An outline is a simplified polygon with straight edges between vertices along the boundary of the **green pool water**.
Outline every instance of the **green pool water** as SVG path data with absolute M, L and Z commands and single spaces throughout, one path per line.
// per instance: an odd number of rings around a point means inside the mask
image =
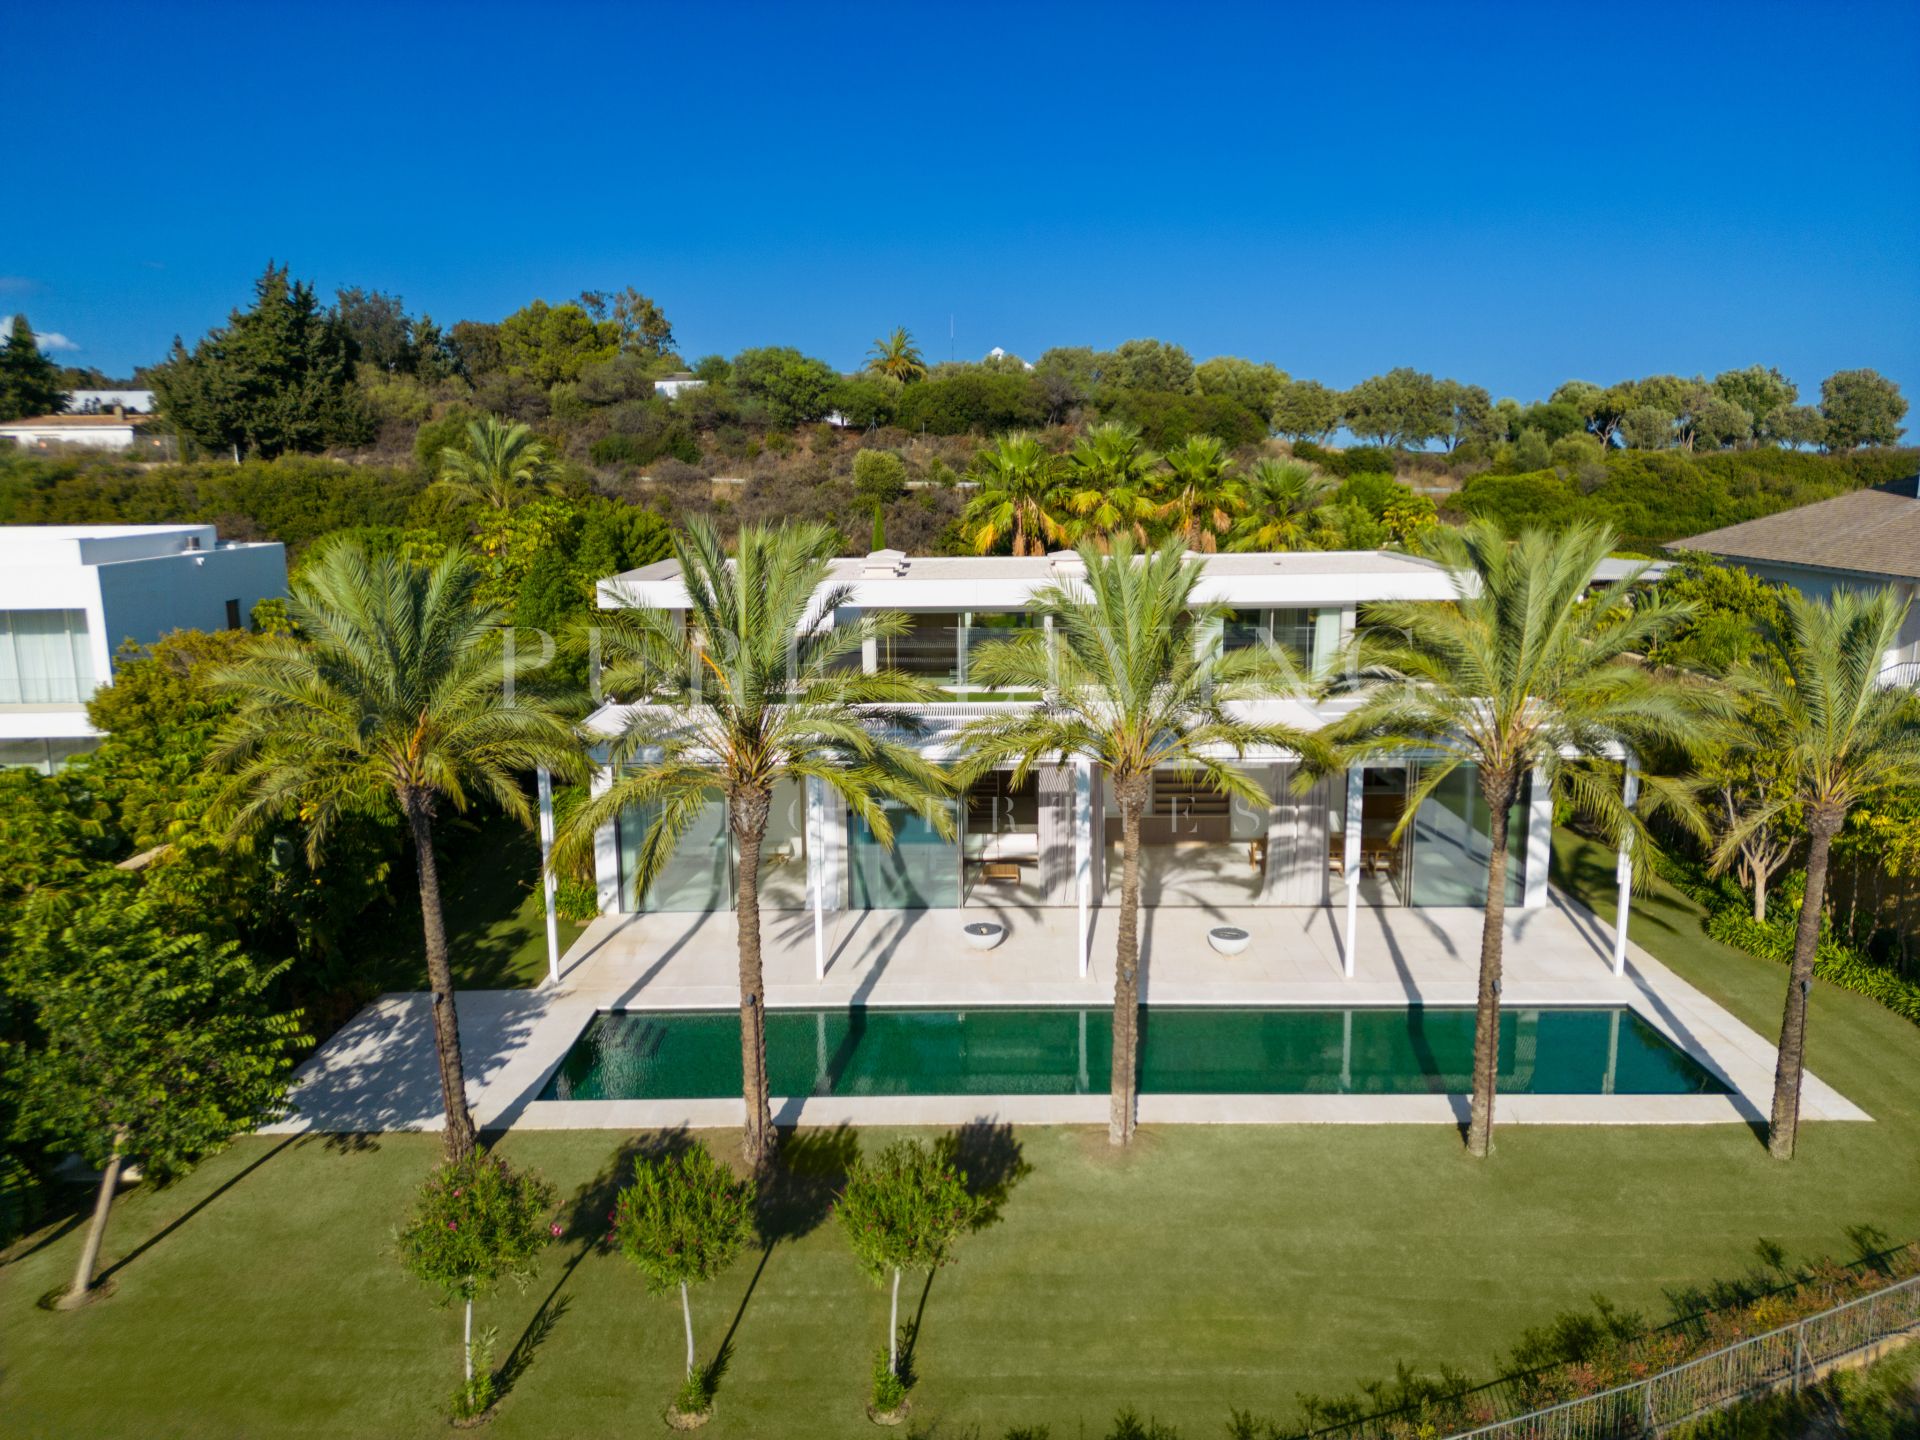
M 1063 1095 L 1105 1092 L 1111 1085 L 1111 1010 L 1040 1008 L 771 1010 L 766 1017 L 770 1088 L 774 1096 Z M 1469 1008 L 1243 1009 L 1156 1006 L 1143 1008 L 1140 1088 L 1144 1094 L 1389 1094 L 1468 1092 L 1475 1016 Z M 1499 1047 L 1499 1085 L 1506 1094 L 1725 1094 L 1727 1087 L 1627 1008 L 1505 1009 Z M 730 1011 L 601 1011 L 589 1022 L 541 1093 L 544 1100 L 724 1098 L 741 1092 L 738 1014 Z

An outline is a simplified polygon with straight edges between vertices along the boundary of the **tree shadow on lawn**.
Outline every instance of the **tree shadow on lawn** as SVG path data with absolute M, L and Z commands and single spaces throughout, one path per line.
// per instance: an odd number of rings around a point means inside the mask
M 219 1198 L 291 1146 L 304 1143 L 313 1137 L 287 1135 L 277 1144 L 250 1162 L 129 1252 L 99 1271 L 96 1283 L 103 1284 L 115 1277 L 128 1266 L 180 1229 Z
M 966 1188 L 978 1207 L 971 1228 L 977 1232 L 998 1223 L 1005 1204 L 1017 1184 L 1033 1170 L 1010 1123 L 996 1123 L 982 1117 L 936 1139 L 934 1149 L 960 1173 Z

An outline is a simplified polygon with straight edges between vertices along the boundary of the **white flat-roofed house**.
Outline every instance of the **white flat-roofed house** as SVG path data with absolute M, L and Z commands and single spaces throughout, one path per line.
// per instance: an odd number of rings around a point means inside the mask
M 0 444 L 9 441 L 22 450 L 53 451 L 70 447 L 96 450 L 127 451 L 151 442 L 142 434 L 152 426 L 149 415 L 108 412 L 102 413 L 66 413 L 23 418 L 0 423 Z
M 86 703 L 98 686 L 111 683 L 116 654 L 127 641 L 146 646 L 172 630 L 242 628 L 259 600 L 286 594 L 285 552 L 282 544 L 219 542 L 213 525 L 0 527 L 0 765 L 29 765 L 48 773 L 71 756 L 94 748 L 100 736 L 87 720 Z
M 1241 907 L 1414 907 L 1483 905 L 1490 852 L 1488 814 L 1470 769 L 1456 770 L 1403 830 L 1400 823 L 1421 762 L 1397 759 L 1321 777 L 1302 792 L 1296 754 L 1252 751 L 1236 762 L 1259 782 L 1270 803 L 1260 807 L 1220 796 L 1173 770 L 1155 776 L 1143 832 L 1143 904 L 1228 911 Z M 788 782 L 776 796 L 759 893 L 769 909 L 887 911 L 1011 906 L 1081 910 L 1118 900 L 1119 813 L 1102 775 L 1080 762 L 1045 768 L 1015 784 L 1010 771 L 987 776 L 955 801 L 956 838 L 944 840 L 923 817 L 888 802 L 897 841 L 890 849 L 824 785 Z M 952 700 L 926 707 L 921 749 L 935 760 L 950 754 L 955 733 L 968 719 L 1034 699 L 986 691 L 971 678 L 970 658 L 981 645 L 1043 621 L 1031 611 L 1035 591 L 1082 574 L 1078 556 L 926 558 L 881 551 L 832 563 L 828 584 L 851 587 L 840 619 L 871 609 L 905 614 L 908 632 L 868 645 L 864 665 L 903 669 L 944 685 Z M 1449 601 L 1454 579 L 1432 562 L 1388 551 L 1205 555 L 1196 599 L 1225 609 L 1212 643 L 1231 649 L 1269 638 L 1285 643 L 1310 670 L 1325 671 L 1374 600 Z M 603 915 L 730 909 L 737 867 L 722 798 L 685 835 L 649 892 L 637 894 L 632 871 L 647 816 L 609 827 L 599 838 L 596 869 Z M 1511 818 L 1510 905 L 1533 910 L 1546 904 L 1552 811 L 1548 786 L 1532 776 Z M 675 562 L 668 561 L 602 580 L 597 591 L 602 608 L 641 605 L 682 612 L 689 602 Z M 1255 702 L 1270 717 L 1307 729 L 1326 723 L 1340 703 L 1297 698 Z M 626 711 L 609 703 L 587 722 L 604 736 L 619 733 Z

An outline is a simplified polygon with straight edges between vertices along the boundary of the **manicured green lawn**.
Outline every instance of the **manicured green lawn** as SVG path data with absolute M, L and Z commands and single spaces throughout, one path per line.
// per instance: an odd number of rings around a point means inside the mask
M 1229 1405 L 1289 1414 L 1297 1390 L 1336 1391 L 1409 1364 L 1455 1363 L 1482 1374 L 1522 1330 L 1598 1293 L 1660 1313 L 1665 1292 L 1745 1270 L 1761 1236 L 1799 1256 L 1848 1252 L 1847 1226 L 1871 1223 L 1897 1239 L 1920 1235 L 1920 1032 L 1862 998 L 1819 987 L 1808 1038 L 1814 1068 L 1876 1116 L 1874 1125 L 1809 1125 L 1796 1163 L 1775 1165 L 1747 1128 L 1507 1128 L 1490 1163 L 1468 1160 L 1451 1130 L 1429 1126 L 1148 1129 L 1135 1153 L 1116 1161 L 1097 1132 L 1043 1127 L 1015 1135 L 1024 1166 L 994 1226 L 970 1238 L 928 1295 L 915 1398 L 922 1435 L 998 1437 L 1008 1425 L 1047 1423 L 1056 1437 L 1102 1436 L 1116 1406 L 1130 1402 L 1195 1436 L 1221 1436 Z M 0 1269 L 0 1432 L 10 1436 L 399 1436 L 441 1433 L 437 1410 L 457 1378 L 457 1315 L 437 1310 L 388 1258 L 389 1231 L 438 1148 L 430 1136 L 357 1141 L 248 1139 L 170 1191 L 127 1196 L 106 1243 L 117 1293 L 77 1315 L 40 1311 L 34 1300 L 66 1277 L 79 1236 L 68 1232 Z M 544 1170 L 569 1199 L 573 1219 L 531 1288 L 482 1308 L 506 1351 L 526 1335 L 545 1334 L 490 1430 L 499 1437 L 651 1434 L 674 1380 L 681 1331 L 674 1301 L 650 1296 L 626 1262 L 597 1248 L 619 1134 L 530 1132 L 506 1138 L 503 1152 Z M 704 1350 L 733 1327 L 733 1357 L 711 1436 L 871 1435 L 858 1406 L 872 1349 L 884 1340 L 885 1306 L 846 1253 L 815 1189 L 782 1205 L 784 1237 L 694 1299 Z M 1662 894 L 1643 913 L 1637 937 L 1753 1025 L 1773 1026 L 1786 972 L 1705 942 L 1683 900 Z M 1611 860 L 1571 840 L 1562 847 L 1573 884 L 1610 887 Z M 851 1137 L 813 1132 L 794 1142 L 826 1172 Z

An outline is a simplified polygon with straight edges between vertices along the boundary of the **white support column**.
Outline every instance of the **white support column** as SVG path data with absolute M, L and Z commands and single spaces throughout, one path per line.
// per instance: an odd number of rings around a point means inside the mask
M 821 782 L 810 778 L 805 781 L 805 805 L 806 845 L 809 893 L 812 900 L 816 981 L 823 981 L 826 965 L 824 918 L 827 867 L 825 851 L 824 805 Z
M 1093 841 L 1092 830 L 1092 791 L 1093 777 L 1090 762 L 1076 758 L 1073 768 L 1073 829 L 1075 845 L 1074 881 L 1078 913 L 1078 974 L 1083 979 L 1088 973 L 1090 962 L 1090 907 L 1092 884 Z
M 1344 873 L 1347 909 L 1344 954 L 1344 973 L 1347 978 L 1353 978 L 1356 972 L 1356 957 L 1355 953 L 1361 858 L 1364 768 L 1356 766 L 1348 769 L 1344 838 Z
M 1632 862 L 1631 854 L 1632 831 L 1623 832 L 1616 865 L 1617 899 L 1613 969 L 1616 977 L 1624 977 L 1627 955 L 1631 896 Z M 1629 763 L 1626 769 L 1622 798 L 1629 809 L 1636 803 L 1639 786 L 1638 774 Z
M 620 914 L 622 897 L 617 824 L 607 824 L 595 833 L 594 852 L 597 908 L 602 915 Z M 612 775 L 610 767 L 602 764 L 596 771 L 591 783 L 591 792 L 596 798 L 605 794 L 611 785 Z
M 546 934 L 549 957 L 549 983 L 557 985 L 560 979 L 556 897 L 557 883 L 552 864 L 554 833 L 551 778 L 548 770 L 541 766 L 537 771 L 542 882 L 544 901 Z

